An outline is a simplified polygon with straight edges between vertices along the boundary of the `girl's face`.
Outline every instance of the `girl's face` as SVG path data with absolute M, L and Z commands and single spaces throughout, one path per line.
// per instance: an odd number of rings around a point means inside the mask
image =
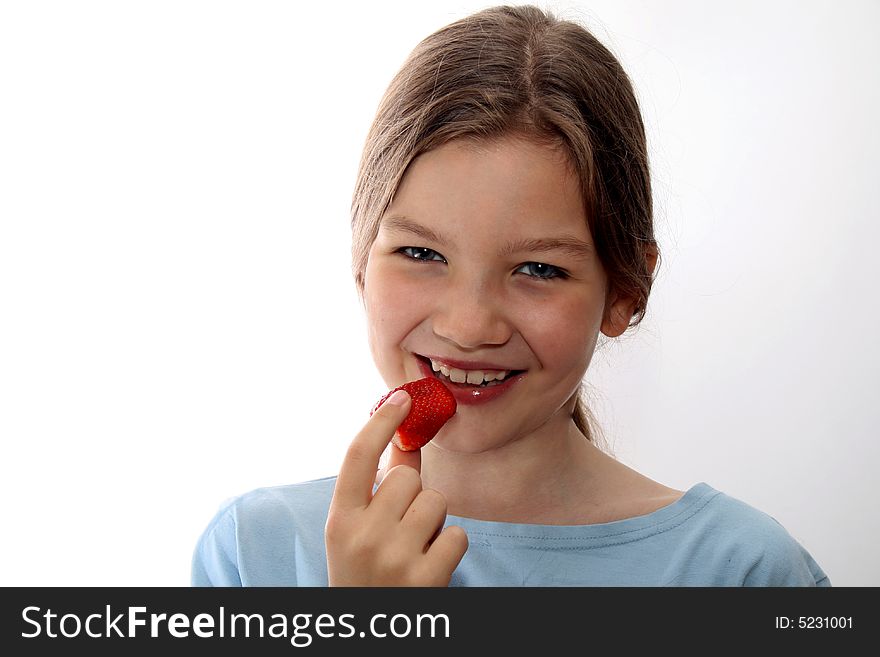
M 364 297 L 371 352 L 388 388 L 432 374 L 441 378 L 456 395 L 459 410 L 431 443 L 443 449 L 479 453 L 523 438 L 543 426 L 568 423 L 574 396 L 589 364 L 600 329 L 612 336 L 626 328 L 625 304 L 607 300 L 607 277 L 595 254 L 577 179 L 561 151 L 511 136 L 487 144 L 456 140 L 420 156 L 411 164 L 384 217 L 370 251 L 365 274 Z M 484 382 L 502 371 L 509 372 L 501 384 Z

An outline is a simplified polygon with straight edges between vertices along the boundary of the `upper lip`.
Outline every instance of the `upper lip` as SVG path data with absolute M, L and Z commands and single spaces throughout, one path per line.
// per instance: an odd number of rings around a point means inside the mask
M 474 371 L 498 370 L 514 371 L 524 369 L 483 361 L 468 361 L 450 358 L 434 355 L 424 355 L 423 357 L 436 361 L 457 369 Z

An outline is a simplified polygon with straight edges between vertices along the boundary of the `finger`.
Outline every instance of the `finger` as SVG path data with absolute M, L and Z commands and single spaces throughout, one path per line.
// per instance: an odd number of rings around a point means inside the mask
M 373 486 L 380 457 L 393 436 L 397 428 L 406 417 L 410 407 L 410 396 L 401 389 L 387 399 L 385 403 L 377 409 L 351 443 L 339 471 L 331 504 L 338 507 L 350 508 L 367 506 L 372 498 Z
M 406 465 L 414 469 L 420 473 L 421 457 L 421 449 L 406 451 L 402 450 L 393 444 L 390 447 L 388 462 L 386 471 L 398 465 Z
M 450 577 L 468 549 L 468 540 L 466 532 L 459 526 L 449 526 L 442 531 L 430 546 L 426 554 L 426 558 L 429 563 L 429 567 L 433 572 L 444 573 Z
M 401 524 L 413 538 L 424 553 L 443 527 L 447 514 L 447 502 L 445 496 L 435 489 L 423 489 L 413 500 L 402 519 Z
M 407 512 L 410 506 L 422 490 L 421 478 L 416 471 L 408 466 L 398 466 L 389 471 L 374 495 L 369 507 L 371 511 L 399 521 Z
M 420 450 L 405 451 L 400 449 L 392 443 L 383 454 L 384 458 L 380 463 L 380 468 L 376 475 L 375 481 L 376 485 L 380 484 L 388 472 L 394 467 L 398 465 L 405 465 L 412 468 L 420 473 L 421 458 L 421 454 Z

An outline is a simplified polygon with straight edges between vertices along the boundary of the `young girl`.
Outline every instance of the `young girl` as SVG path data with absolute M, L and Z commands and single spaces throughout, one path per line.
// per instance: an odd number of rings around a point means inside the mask
M 631 84 L 615 57 L 582 27 L 530 6 L 489 8 L 443 28 L 418 45 L 387 89 L 367 139 L 352 204 L 353 274 L 367 315 L 371 353 L 389 389 L 429 375 L 442 380 L 457 398 L 457 412 L 430 443 L 417 452 L 403 452 L 388 443 L 412 405 L 407 393 L 399 392 L 373 414 L 351 444 L 337 477 L 253 491 L 224 506 L 206 529 L 194 552 L 193 585 L 344 586 L 830 586 L 830 581 L 810 555 L 773 518 L 700 482 L 684 492 L 662 485 L 620 463 L 600 449 L 580 392 L 600 332 L 614 338 L 642 320 L 658 259 L 644 128 Z M 378 468 L 384 450 L 391 449 L 387 464 Z

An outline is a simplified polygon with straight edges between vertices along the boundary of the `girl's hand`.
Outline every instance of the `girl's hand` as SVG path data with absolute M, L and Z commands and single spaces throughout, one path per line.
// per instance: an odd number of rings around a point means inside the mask
M 386 473 L 374 496 L 372 492 L 381 455 L 409 411 L 411 401 L 406 391 L 398 391 L 376 411 L 350 445 L 338 476 L 325 530 L 329 586 L 447 586 L 455 569 L 467 550 L 468 542 L 465 532 L 459 527 L 449 527 L 440 531 L 445 521 L 447 509 L 445 497 L 437 490 L 422 490 L 419 452 L 403 452 L 393 446 Z

